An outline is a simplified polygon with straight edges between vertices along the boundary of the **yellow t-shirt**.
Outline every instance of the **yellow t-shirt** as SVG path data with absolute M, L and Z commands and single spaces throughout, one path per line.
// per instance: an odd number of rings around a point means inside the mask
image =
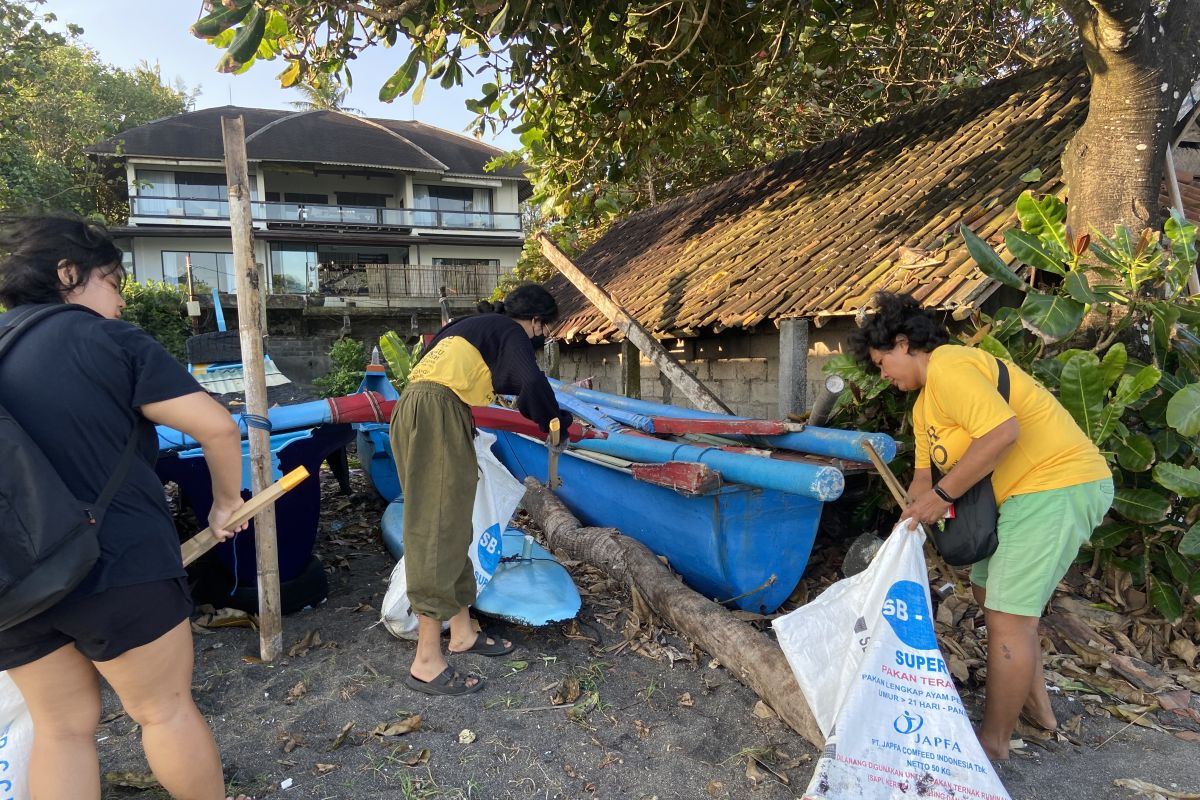
M 1018 439 L 1004 456 L 991 477 L 998 504 L 1010 496 L 1072 486 L 1112 476 L 1101 453 L 1052 394 L 1021 369 L 1006 361 L 1010 379 L 1010 399 L 1006 404 L 997 389 L 998 366 L 993 356 L 979 349 L 945 344 L 935 349 L 930 356 L 925 385 L 914 404 L 913 419 L 916 444 L 915 463 L 917 468 L 930 468 L 931 462 L 945 475 L 958 461 L 972 443 L 1015 415 L 1020 428 Z
M 410 371 L 409 383 L 428 381 L 445 386 L 453 391 L 468 406 L 487 406 L 495 401 L 492 373 L 479 350 L 465 338 L 458 336 L 448 336 L 439 341 L 432 350 L 425 354 Z

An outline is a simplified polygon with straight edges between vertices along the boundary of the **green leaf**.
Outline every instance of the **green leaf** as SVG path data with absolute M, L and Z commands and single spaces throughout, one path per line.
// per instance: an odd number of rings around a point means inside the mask
M 1196 570 L 1192 575 L 1187 584 L 1187 590 L 1194 603 L 1200 604 L 1200 570 Z
M 1149 469 L 1155 459 L 1155 450 L 1152 440 L 1143 433 L 1134 433 L 1120 440 L 1116 449 L 1116 458 L 1119 465 L 1126 470 L 1133 472 L 1143 472 Z
M 1157 455 L 1159 459 L 1168 460 L 1173 458 L 1180 448 L 1182 444 L 1182 439 L 1171 429 L 1167 428 L 1163 428 L 1154 432 L 1151 437 L 1154 442 Z
M 978 344 L 979 349 L 1001 359 L 1012 361 L 1013 359 L 1007 348 L 997 339 L 989 334 L 985 334 Z
M 1060 276 L 1066 276 L 1067 272 L 1063 267 L 1059 255 L 1038 238 L 1024 231 L 1017 229 L 1010 229 L 1004 233 L 1006 245 L 1015 258 L 1032 267 L 1053 273 Z
M 1155 490 L 1149 489 L 1121 488 L 1116 491 L 1112 508 L 1120 516 L 1132 522 L 1148 524 L 1162 521 L 1170 510 L 1171 502 L 1170 498 Z
M 1084 311 L 1083 305 L 1069 298 L 1028 290 L 1024 301 L 1019 309 L 1024 327 L 1048 343 L 1061 340 L 1073 334 L 1078 328 L 1083 319 Z
M 1136 530 L 1137 526 L 1127 523 L 1108 522 L 1103 524 L 1096 528 L 1090 539 L 1091 544 L 1094 549 L 1110 549 L 1116 547 L 1126 540 L 1130 534 Z
M 1187 586 L 1191 578 L 1192 570 L 1185 559 L 1177 552 L 1169 547 L 1164 546 L 1162 549 L 1167 565 L 1172 577 L 1176 583 L 1183 586 Z
M 1126 405 L 1131 404 L 1140 398 L 1143 394 L 1156 386 L 1163 377 L 1162 371 L 1153 366 L 1144 366 L 1134 376 L 1123 375 L 1116 392 L 1116 401 Z M 1130 378 L 1127 382 L 1124 378 Z
M 1068 294 L 1076 301 L 1087 304 L 1096 304 L 1099 299 L 1088 283 L 1086 276 L 1082 271 L 1075 270 L 1068 273 L 1064 282 L 1064 287 Z
M 391 102 L 397 97 L 407 92 L 415 82 L 420 63 L 420 50 L 414 49 L 402 65 L 381 87 L 379 93 L 379 100 L 383 102 Z
M 1103 374 L 1099 366 L 1099 359 L 1092 353 L 1083 353 L 1071 357 L 1064 366 L 1060 376 L 1059 391 L 1059 398 L 1063 405 L 1071 414 L 1084 432 L 1090 437 L 1094 437 L 1099 430 L 1106 392 Z
M 1180 541 L 1179 546 L 1179 551 L 1183 554 L 1190 557 L 1200 558 L 1200 522 L 1196 522 L 1184 535 Z
M 486 34 L 487 38 L 494 38 L 500 36 L 503 31 L 509 10 L 509 4 L 505 3 L 489 26 Z
M 1031 183 L 1036 183 L 1041 181 L 1043 176 L 1040 168 L 1036 167 L 1019 176 L 1019 178 L 1022 182 Z
M 1118 342 L 1109 348 L 1101 361 L 1100 367 L 1106 391 L 1117 382 L 1124 372 L 1128 359 L 1127 351 L 1123 343 Z
M 1153 477 L 1155 482 L 1172 492 L 1182 497 L 1200 497 L 1200 469 L 1194 466 L 1184 467 L 1173 463 L 1165 462 L 1154 466 Z
M 1004 285 L 1023 291 L 1028 289 L 1027 284 L 1009 268 L 990 246 L 964 225 L 960 223 L 959 230 L 965 241 L 969 253 L 981 271 L 990 278 Z
M 1149 597 L 1155 609 L 1169 622 L 1174 623 L 1181 619 L 1183 612 L 1182 603 L 1177 590 L 1171 585 L 1164 583 L 1155 576 L 1151 576 Z
M 1175 393 L 1168 403 L 1166 417 L 1167 423 L 1185 437 L 1193 437 L 1200 434 L 1200 383 L 1191 383 Z
M 1189 221 L 1177 209 L 1173 208 L 1170 211 L 1170 218 L 1166 222 L 1164 228 L 1165 235 L 1172 244 L 1172 250 L 1177 259 L 1187 264 L 1194 264 L 1197 258 L 1196 239 L 1197 226 Z
M 1065 222 L 1067 212 L 1066 205 L 1056 197 L 1049 195 L 1039 200 L 1035 199 L 1031 191 L 1026 190 L 1021 193 L 1016 204 L 1017 212 L 1023 230 L 1042 240 L 1052 243 L 1059 248 L 1064 255 L 1070 252 L 1070 246 L 1067 240 Z

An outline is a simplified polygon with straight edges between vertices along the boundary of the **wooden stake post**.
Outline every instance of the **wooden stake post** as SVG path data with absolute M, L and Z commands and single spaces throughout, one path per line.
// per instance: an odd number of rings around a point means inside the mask
M 724 414 L 732 414 L 731 410 L 707 387 L 675 360 L 650 333 L 626 312 L 608 293 L 589 278 L 543 233 L 538 233 L 537 238 L 545 256 L 579 291 L 643 353 L 648 357 L 671 382 L 693 403 L 701 410 Z
M 240 341 L 244 376 L 247 414 L 264 420 L 268 417 L 260 307 L 260 274 L 254 255 L 250 193 L 243 119 L 222 117 L 222 130 L 228 186 L 228 203 L 235 267 Z M 255 518 L 255 533 L 259 604 L 260 658 L 267 662 L 275 660 L 282 651 L 282 630 L 275 512 L 273 505 L 268 505 Z M 253 493 L 257 495 L 272 484 L 269 431 L 266 427 L 250 426 L 248 433 Z

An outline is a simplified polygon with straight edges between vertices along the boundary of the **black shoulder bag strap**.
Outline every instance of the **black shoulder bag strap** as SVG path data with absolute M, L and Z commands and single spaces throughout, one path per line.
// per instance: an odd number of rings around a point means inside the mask
M 116 467 L 89 512 L 92 518 L 97 524 L 101 521 L 110 503 L 122 484 L 137 454 L 139 437 L 139 424 L 135 418 L 131 433 Z M 74 309 L 72 304 L 63 303 L 41 306 L 20 314 L 14 322 L 0 328 L 0 360 L 11 349 L 17 340 L 41 321 L 55 314 Z
M 1003 361 L 993 355 L 997 363 L 998 369 L 997 388 L 999 393 L 1004 400 L 1006 404 L 1009 403 L 1010 387 L 1010 379 L 1007 367 Z

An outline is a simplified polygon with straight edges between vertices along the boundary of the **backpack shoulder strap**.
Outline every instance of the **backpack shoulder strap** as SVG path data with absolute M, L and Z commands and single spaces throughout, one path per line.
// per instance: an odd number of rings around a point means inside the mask
M 41 321 L 52 315 L 74 309 L 72 304 L 63 303 L 38 306 L 26 311 L 20 312 L 15 321 L 0 327 L 0 358 L 2 358 L 18 339 L 30 329 Z
M 73 304 L 62 303 L 37 306 L 27 311 L 21 311 L 13 322 L 0 326 L 0 359 L 4 356 L 17 340 L 44 319 L 56 314 L 75 309 Z M 119 461 L 90 512 L 97 521 L 101 519 L 109 504 L 123 483 L 137 453 L 139 438 L 139 425 L 135 418 L 133 427 Z

